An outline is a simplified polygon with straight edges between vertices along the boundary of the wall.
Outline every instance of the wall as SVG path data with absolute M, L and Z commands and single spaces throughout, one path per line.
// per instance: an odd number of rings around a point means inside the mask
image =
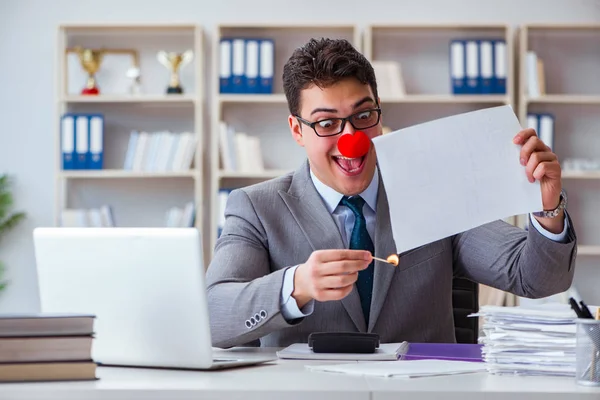
M 48 226 L 52 224 L 54 194 L 53 173 L 55 160 L 54 147 L 55 95 L 55 51 L 56 29 L 59 23 L 112 22 L 195 22 L 203 25 L 210 36 L 216 24 L 236 22 L 255 23 L 265 22 L 296 23 L 340 22 L 353 24 L 419 22 L 508 23 L 514 25 L 532 22 L 563 22 L 600 23 L 600 1 L 584 0 L 423 0 L 419 1 L 395 0 L 372 2 L 340 0 L 307 0 L 295 2 L 256 0 L 251 2 L 239 0 L 225 1 L 172 0 L 168 1 L 115 0 L 93 1 L 71 0 L 0 0 L 0 172 L 8 172 L 16 178 L 15 194 L 17 206 L 28 213 L 28 220 L 4 239 L 0 246 L 0 257 L 9 267 L 10 288 L 0 296 L 0 312 L 10 311 L 19 312 L 38 310 L 38 302 L 31 231 L 35 226 Z M 589 284 L 583 294 L 594 289 Z M 588 268 L 587 273 L 599 273 Z

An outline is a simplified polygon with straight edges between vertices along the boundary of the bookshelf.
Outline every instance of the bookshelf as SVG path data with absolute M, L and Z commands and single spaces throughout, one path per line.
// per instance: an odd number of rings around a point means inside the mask
M 212 157 L 210 171 L 210 197 L 211 205 L 209 209 L 210 220 L 209 229 L 211 255 L 218 236 L 218 227 L 221 210 L 219 203 L 219 191 L 242 187 L 280 176 L 298 168 L 305 158 L 304 150 L 292 140 L 287 121 L 288 111 L 282 80 L 283 67 L 295 48 L 299 47 L 314 37 L 346 38 L 360 50 L 361 46 L 360 33 L 356 26 L 343 24 L 310 24 L 296 25 L 262 24 L 258 25 L 246 24 L 223 24 L 216 27 L 212 45 L 212 108 L 210 153 Z M 219 84 L 220 72 L 220 44 L 222 38 L 272 39 L 274 44 L 274 64 L 273 87 L 271 93 L 221 93 Z M 244 172 L 224 169 L 221 154 L 221 146 L 219 140 L 221 120 L 237 132 L 242 132 L 259 138 L 264 168 L 250 172 Z
M 596 297 L 587 298 L 588 303 L 600 301 L 597 295 L 597 266 L 600 261 L 600 217 L 597 212 L 600 195 L 600 137 L 597 132 L 600 121 L 600 83 L 597 78 L 600 65 L 600 25 L 578 24 L 527 24 L 520 27 L 518 38 L 519 84 L 518 88 L 519 106 L 519 117 L 523 125 L 527 124 L 528 114 L 551 114 L 554 119 L 551 132 L 553 136 L 552 146 L 561 163 L 563 186 L 568 193 L 569 203 L 568 209 L 577 230 L 579 242 L 575 284 L 584 297 L 586 293 L 595 293 Z M 573 159 L 598 160 L 596 168 L 574 168 Z M 534 76 L 529 70 L 533 64 L 527 57 L 531 50 L 542 63 L 541 72 L 537 69 Z M 540 82 L 532 89 L 529 85 L 535 82 Z M 524 224 L 524 217 L 519 221 Z
M 500 24 L 367 24 L 362 31 L 352 24 L 218 24 L 212 34 L 210 75 L 205 75 L 206 63 L 203 28 L 195 24 L 124 24 L 69 24 L 59 26 L 57 37 L 55 223 L 59 226 L 61 213 L 66 208 L 85 208 L 111 205 L 117 226 L 165 226 L 165 211 L 174 206 L 181 206 L 190 201 L 196 205 L 195 226 L 203 231 L 205 259 L 210 260 L 217 236 L 219 213 L 218 190 L 239 188 L 283 175 L 296 169 L 305 158 L 304 150 L 291 139 L 287 122 L 288 111 L 281 78 L 283 66 L 295 48 L 313 37 L 335 37 L 348 39 L 372 61 L 394 61 L 400 63 L 405 89 L 403 96 L 382 96 L 383 124 L 398 129 L 438 118 L 478 109 L 507 104 L 513 106 L 524 125 L 529 112 L 546 112 L 555 114 L 556 151 L 560 159 L 579 157 L 600 158 L 600 140 L 593 129 L 598 123 L 600 104 L 600 82 L 592 78 L 599 61 L 600 25 L 524 25 L 520 29 L 515 53 L 512 27 Z M 449 42 L 454 39 L 504 39 L 506 43 L 506 94 L 453 95 L 450 78 Z M 220 39 L 232 37 L 270 39 L 274 40 L 274 72 L 272 93 L 220 93 Z M 125 170 L 123 164 L 131 130 L 194 132 L 196 149 L 190 170 L 164 171 Z M 61 150 L 61 116 L 66 113 L 101 113 L 104 117 L 104 167 L 100 170 L 63 170 Z M 600 220 L 594 206 L 600 190 L 600 170 L 563 170 L 563 183 L 569 192 L 570 212 L 577 225 L 580 242 L 578 254 L 586 262 L 600 258 Z M 92 48 L 136 49 L 141 73 L 141 94 L 130 94 L 126 69 L 131 61 L 123 54 L 107 55 L 97 74 L 100 96 L 80 95 L 86 75 L 80 65 L 65 55 L 66 49 L 77 45 Z M 223 169 L 219 139 L 221 120 L 234 129 L 259 138 L 264 169 L 247 172 Z M 193 62 L 179 70 L 184 94 L 165 94 L 169 72 L 157 61 L 156 53 L 161 50 L 182 52 L 189 49 L 194 51 Z M 527 93 L 526 50 L 535 50 L 545 62 L 546 88 L 544 95 L 532 96 Z M 210 90 L 210 118 L 204 119 L 206 90 Z M 522 217 L 508 221 L 524 226 Z M 204 88 L 205 76 L 210 83 Z
M 195 24 L 123 24 L 65 24 L 58 27 L 56 60 L 57 70 L 56 88 L 55 173 L 55 225 L 62 226 L 61 217 L 64 209 L 88 209 L 110 205 L 115 226 L 166 226 L 166 212 L 173 207 L 182 208 L 187 202 L 195 205 L 195 227 L 202 229 L 204 225 L 204 175 L 206 159 L 204 152 L 204 36 L 202 27 Z M 185 132 L 192 133 L 188 152 L 194 151 L 190 168 L 184 165 L 181 169 L 124 168 L 131 132 L 135 130 L 151 133 L 168 131 L 175 135 Z M 62 150 L 62 117 L 65 113 L 98 114 L 103 115 L 103 164 L 101 169 L 64 169 Z M 69 50 L 79 46 L 85 49 L 107 49 L 96 75 L 100 93 L 96 95 L 84 95 L 80 92 L 85 85 L 87 75 L 76 54 Z M 180 82 L 184 92 L 180 94 L 167 94 L 166 89 L 169 84 L 169 70 L 158 61 L 157 52 L 162 51 L 182 53 L 187 50 L 193 50 L 193 59 L 179 70 Z M 140 72 L 139 91 L 131 91 L 132 80 L 127 74 L 130 67 L 137 64 Z M 135 55 L 127 54 L 124 50 L 133 51 Z

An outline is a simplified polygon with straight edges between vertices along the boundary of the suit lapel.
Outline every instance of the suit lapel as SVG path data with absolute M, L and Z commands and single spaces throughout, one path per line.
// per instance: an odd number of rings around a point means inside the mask
M 293 175 L 290 188 L 287 192 L 281 191 L 279 193 L 311 246 L 313 250 L 334 249 L 343 249 L 344 245 L 340 231 L 313 184 L 310 175 L 308 161 Z M 362 311 L 358 292 L 355 286 L 349 295 L 342 299 L 342 303 L 358 330 L 362 332 L 366 331 L 366 323 Z
M 375 247 L 375 256 L 383 258 L 396 253 L 396 247 L 393 238 L 387 198 L 381 177 L 380 176 L 377 200 L 376 223 L 374 243 Z M 373 292 L 370 314 L 368 331 L 371 332 L 377 321 L 385 300 L 394 274 L 397 269 L 393 265 L 379 261 L 375 261 Z

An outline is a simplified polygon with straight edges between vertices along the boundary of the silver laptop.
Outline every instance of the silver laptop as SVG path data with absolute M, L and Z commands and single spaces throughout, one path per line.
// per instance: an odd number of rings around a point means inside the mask
M 213 359 L 203 261 L 200 234 L 196 228 L 36 228 L 33 234 L 42 313 L 91 313 L 96 315 L 92 353 L 94 361 L 103 365 L 204 369 L 215 369 L 253 365 L 273 360 L 259 356 L 247 359 L 220 357 Z

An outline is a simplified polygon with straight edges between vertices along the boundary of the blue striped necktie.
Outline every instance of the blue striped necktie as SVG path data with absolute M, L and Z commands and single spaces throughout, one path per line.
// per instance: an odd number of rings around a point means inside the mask
M 367 250 L 374 254 L 374 245 L 367 230 L 366 221 L 362 211 L 365 202 L 363 198 L 359 196 L 350 197 L 344 196 L 339 204 L 346 206 L 354 213 L 355 221 L 351 235 L 349 248 L 354 249 Z M 363 313 L 368 327 L 369 316 L 372 294 L 374 270 L 374 260 L 367 269 L 360 271 L 356 283 L 361 302 Z

